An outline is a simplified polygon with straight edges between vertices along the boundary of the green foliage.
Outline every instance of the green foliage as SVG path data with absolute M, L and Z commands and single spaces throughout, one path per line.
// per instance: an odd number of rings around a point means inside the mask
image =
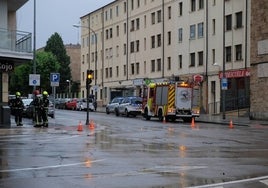
M 71 70 L 69 64 L 70 66 L 70 57 L 67 55 L 65 47 L 63 43 L 63 41 L 60 35 L 56 32 L 48 39 L 45 49 L 46 52 L 50 52 L 54 54 L 56 56 L 57 60 L 60 64 L 59 72 L 60 74 L 60 86 L 56 89 L 58 89 L 58 92 L 65 92 L 67 88 L 66 87 L 66 80 L 71 80 Z
M 36 54 L 36 65 L 37 65 L 36 69 L 37 74 L 40 74 L 40 78 L 41 86 L 42 90 L 45 90 L 51 93 L 50 78 L 50 73 L 54 73 L 59 71 L 60 65 L 58 62 L 56 57 L 50 52 L 45 52 L 41 51 Z
M 46 90 L 50 93 L 51 93 L 50 80 L 50 73 L 57 72 L 59 71 L 60 65 L 57 61 L 56 57 L 51 53 L 49 52 L 40 51 L 36 53 L 36 74 L 40 74 L 40 86 L 42 90 Z M 19 91 L 21 92 L 23 96 L 27 96 L 27 94 L 32 93 L 33 87 L 29 85 L 29 74 L 33 74 L 33 62 L 30 62 L 26 63 L 16 67 L 13 73 L 11 74 L 10 79 L 10 83 L 9 87 L 10 93 L 16 93 L 14 92 Z

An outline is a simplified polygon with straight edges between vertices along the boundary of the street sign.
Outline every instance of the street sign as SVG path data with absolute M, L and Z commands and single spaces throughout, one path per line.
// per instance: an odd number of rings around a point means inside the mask
M 228 89 L 228 85 L 227 78 L 222 78 L 222 90 L 227 90 Z
M 29 85 L 32 86 L 40 86 L 40 74 L 29 74 Z
M 60 78 L 60 74 L 58 73 L 50 73 L 50 78 L 51 86 L 59 86 Z

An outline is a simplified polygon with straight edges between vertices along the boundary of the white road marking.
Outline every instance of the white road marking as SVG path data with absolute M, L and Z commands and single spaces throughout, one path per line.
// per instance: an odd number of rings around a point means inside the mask
M 268 185 L 268 179 L 264 179 L 266 180 L 261 180 L 260 182 L 266 185 Z
M 89 161 L 85 162 L 76 163 L 66 164 L 60 165 L 48 166 L 36 167 L 28 168 L 14 169 L 0 170 L 0 172 L 15 172 L 24 171 L 39 170 L 48 169 L 59 168 L 63 167 L 76 166 L 90 163 L 94 163 L 106 160 L 104 159 L 99 159 L 101 160 L 96 160 L 88 162 Z
M 212 188 L 219 186 L 229 185 L 230 184 L 241 183 L 253 181 L 259 181 L 261 182 L 264 181 L 265 184 L 268 183 L 268 180 L 264 180 L 262 179 L 267 179 L 268 177 L 268 176 L 263 176 L 259 177 L 246 179 L 238 180 L 227 182 L 212 184 L 205 185 L 199 186 L 187 187 L 190 188 L 205 188 L 214 187 Z M 261 181 L 259 180 L 263 180 L 262 181 Z

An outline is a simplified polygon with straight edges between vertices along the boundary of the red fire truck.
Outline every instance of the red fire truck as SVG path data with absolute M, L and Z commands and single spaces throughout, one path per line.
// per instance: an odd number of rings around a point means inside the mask
M 179 118 L 186 122 L 190 122 L 194 117 L 198 117 L 200 112 L 200 107 L 199 102 L 200 97 L 199 86 L 194 86 L 186 82 L 180 81 L 178 82 L 150 83 L 145 89 L 143 95 L 143 104 L 142 113 L 146 120 L 150 120 L 152 116 L 153 117 L 159 118 L 160 121 L 166 120 L 167 121 L 174 121 Z

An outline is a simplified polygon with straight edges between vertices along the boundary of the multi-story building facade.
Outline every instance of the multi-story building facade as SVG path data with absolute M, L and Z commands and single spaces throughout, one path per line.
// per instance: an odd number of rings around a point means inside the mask
M 202 109 L 207 113 L 221 113 L 221 89 L 228 89 L 224 92 L 226 110 L 247 104 L 249 89 L 249 65 L 248 61 L 249 43 L 249 26 L 248 22 L 250 6 L 247 0 L 226 0 L 222 1 L 210 0 L 122 0 L 117 0 L 101 8 L 81 17 L 81 90 L 82 96 L 86 96 L 86 70 L 91 69 L 95 71 L 91 94 L 96 92 L 98 104 L 105 104 L 116 95 L 140 95 L 144 84 L 150 82 L 158 82 L 179 79 L 193 82 L 197 76 L 201 88 L 200 92 Z M 221 87 L 221 81 L 222 75 L 227 78 L 228 86 Z
M 259 119 L 268 120 L 268 89 L 267 91 L 268 85 L 268 26 L 267 28 L 268 22 L 268 1 L 264 0 L 252 0 L 251 19 L 251 52 L 250 54 L 251 58 L 250 63 L 251 61 L 251 73 L 252 71 L 250 82 L 251 87 L 250 98 L 251 105 L 250 112 L 250 118 L 255 119 Z
M 9 77 L 9 73 L 14 70 L 15 66 L 33 59 L 32 44 L 32 37 L 31 33 L 27 32 L 19 31 L 16 30 L 16 14 L 17 10 L 25 4 L 29 0 L 0 0 L 0 83 L 1 81 L 0 90 L 1 90 L 0 95 L 0 126 L 10 126 L 10 115 L 8 106 L 8 97 L 9 93 L 8 89 Z

